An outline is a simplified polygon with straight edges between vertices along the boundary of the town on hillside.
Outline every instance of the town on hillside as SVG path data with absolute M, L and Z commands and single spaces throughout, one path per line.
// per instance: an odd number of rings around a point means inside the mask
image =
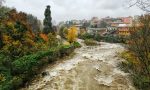
M 133 17 L 132 16 L 124 17 L 119 17 L 115 18 L 109 17 L 110 16 L 104 18 L 92 17 L 92 19 L 90 20 L 73 20 L 60 22 L 58 26 L 59 28 L 63 26 L 68 27 L 73 26 L 77 27 L 77 33 L 80 34 L 86 33 L 93 34 L 98 34 L 102 36 L 112 35 L 116 36 L 117 35 L 125 37 L 123 36 L 129 36 L 130 34 L 129 28 L 131 27 L 134 21 L 137 21 L 140 16 L 137 15 Z

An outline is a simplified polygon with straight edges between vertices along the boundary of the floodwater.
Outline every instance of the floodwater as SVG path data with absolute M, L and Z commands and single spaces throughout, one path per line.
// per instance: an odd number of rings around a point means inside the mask
M 125 73 L 118 68 L 117 66 L 120 61 L 122 61 L 122 59 L 118 57 L 118 53 L 122 52 L 124 49 L 121 45 L 117 44 L 113 44 L 101 42 L 101 45 L 95 46 L 88 46 L 82 45 L 84 46 L 80 48 L 75 50 L 75 54 L 76 53 L 73 57 L 59 63 L 55 65 L 46 67 L 43 71 L 48 73 L 49 74 L 43 77 L 42 76 L 34 79 L 29 85 L 24 88 L 20 89 L 23 90 L 135 90 L 135 89 L 132 85 L 131 81 L 129 80 L 128 73 Z

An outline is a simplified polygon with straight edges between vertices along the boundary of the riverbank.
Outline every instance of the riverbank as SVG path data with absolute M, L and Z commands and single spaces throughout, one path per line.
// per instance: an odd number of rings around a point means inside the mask
M 55 47 L 49 49 L 44 51 L 40 51 L 30 55 L 26 55 L 17 59 L 11 63 L 10 70 L 7 68 L 0 68 L 4 71 L 1 73 L 4 73 L 6 75 L 3 81 L 1 82 L 0 87 L 1 90 L 14 90 L 18 89 L 18 88 L 23 86 L 28 82 L 32 80 L 36 75 L 38 75 L 40 70 L 45 66 L 50 63 L 53 63 L 59 60 L 64 57 L 68 56 L 73 52 L 75 48 L 79 47 L 80 44 L 76 42 L 70 45 L 62 45 Z M 43 76 L 47 73 L 43 72 L 42 74 Z M 0 77 L 1 79 L 1 75 Z

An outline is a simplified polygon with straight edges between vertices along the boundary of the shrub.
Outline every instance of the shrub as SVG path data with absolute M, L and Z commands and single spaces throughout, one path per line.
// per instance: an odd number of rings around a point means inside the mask
M 94 35 L 88 34 L 90 33 L 86 33 L 82 35 L 79 35 L 79 38 L 86 40 L 87 39 L 94 39 Z
M 81 47 L 81 44 L 77 42 L 74 42 L 73 45 L 76 49 L 77 48 Z
M 149 87 L 150 83 L 149 76 L 145 75 L 143 69 L 142 71 L 143 67 L 143 64 L 142 66 L 138 59 L 133 53 L 129 51 L 124 51 L 126 52 L 121 53 L 121 57 L 125 59 L 127 61 L 124 61 L 119 65 L 121 69 L 125 71 L 126 72 L 130 73 L 133 81 L 134 85 L 141 90 L 149 90 L 150 86 Z
M 26 55 L 17 59 L 13 61 L 10 68 L 8 68 L 4 66 L 3 67 L 1 62 L 0 65 L 1 63 L 0 68 L 0 70 L 2 73 L 0 77 L 1 83 L 0 81 L 1 86 L 0 84 L 0 90 L 16 90 L 19 86 L 23 84 L 29 80 L 36 74 L 38 69 L 44 65 L 41 64 L 48 64 L 43 60 L 41 59 L 48 59 L 49 62 L 54 62 L 57 58 L 61 58 L 63 56 L 69 55 L 75 48 L 75 47 L 79 46 L 79 43 L 76 42 L 76 43 L 69 45 L 63 45 L 53 48 L 50 49 L 46 51 L 40 51 L 34 54 L 28 55 Z M 4 59 L 4 56 L 2 55 L 0 55 L 0 59 Z
M 84 43 L 89 46 L 91 46 L 98 45 L 98 44 L 95 40 L 91 39 L 87 39 L 83 41 L 85 42 Z
M 22 78 L 16 76 L 14 77 L 13 78 L 11 81 L 14 89 L 18 89 L 16 88 L 23 84 L 23 82 Z
M 55 51 L 55 49 L 51 49 L 47 51 L 42 51 L 32 55 L 27 55 L 20 58 L 16 60 L 12 63 L 13 71 L 13 73 L 17 74 L 18 73 L 19 74 L 30 71 L 30 69 L 31 71 L 33 67 L 39 65 L 39 60 L 43 58 L 43 57 L 50 56 L 48 55 L 52 56 Z
M 116 43 L 125 43 L 125 39 L 122 37 L 110 35 L 106 35 L 108 36 L 104 36 L 103 39 L 105 42 Z
M 69 55 L 72 51 L 73 53 L 74 47 L 73 45 L 63 45 L 60 49 L 61 57 L 67 55 Z
M 149 28 L 150 30 L 149 24 L 150 26 L 150 16 L 149 14 L 145 14 L 145 15 L 140 16 L 138 20 L 138 21 L 139 22 L 134 22 L 132 27 L 130 27 L 130 35 L 128 39 L 129 40 L 128 43 L 129 41 L 128 45 L 128 49 L 134 54 L 129 54 L 130 56 L 135 57 L 137 58 L 128 58 L 126 55 L 126 60 L 131 63 L 131 65 L 127 64 L 127 68 L 128 66 L 132 66 L 132 68 L 129 68 L 127 69 L 131 71 L 131 76 L 132 74 L 134 84 L 138 89 L 143 90 L 149 90 L 150 88 L 150 46 L 149 48 L 150 44 L 150 32 Z M 137 64 L 132 62 L 135 61 L 139 63 Z M 138 23 L 138 26 L 137 24 Z

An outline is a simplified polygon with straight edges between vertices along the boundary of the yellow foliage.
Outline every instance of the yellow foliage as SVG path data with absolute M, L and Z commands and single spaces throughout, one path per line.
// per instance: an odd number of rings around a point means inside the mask
M 10 44 L 12 42 L 12 38 L 11 37 L 7 35 L 3 35 L 3 42 L 6 44 Z
M 69 28 L 67 38 L 69 43 L 70 42 L 71 43 L 76 41 L 77 37 L 77 28 L 74 26 L 73 26 Z
M 7 22 L 7 26 L 11 27 L 9 28 L 14 28 L 14 24 L 11 22 Z
M 133 63 L 135 65 L 139 66 L 140 64 L 139 60 L 138 59 L 133 53 L 128 51 L 123 51 L 125 52 L 121 53 L 121 56 L 127 60 L 129 62 Z
M 21 46 L 23 45 L 19 42 L 21 41 L 16 40 L 18 41 L 13 41 L 12 44 L 13 45 L 19 48 L 19 46 Z

